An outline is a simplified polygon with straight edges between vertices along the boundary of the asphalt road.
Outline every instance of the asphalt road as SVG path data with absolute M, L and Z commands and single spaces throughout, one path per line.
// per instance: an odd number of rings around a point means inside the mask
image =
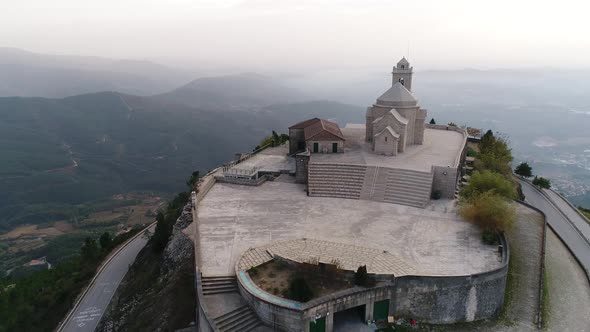
M 587 225 L 579 216 L 575 215 L 580 219 L 573 218 L 571 222 L 565 215 L 574 217 L 575 212 L 572 207 L 565 202 L 552 203 L 548 198 L 538 191 L 530 184 L 524 181 L 520 181 L 526 202 L 534 206 L 544 212 L 546 216 L 549 225 L 564 242 L 578 260 L 588 275 L 590 268 L 590 245 L 587 240 L 572 224 L 573 221 L 577 226 L 583 230 Z M 583 221 L 586 225 L 578 224 Z
M 69 332 L 90 332 L 94 331 L 102 317 L 104 312 L 109 304 L 114 293 L 128 270 L 129 266 L 133 263 L 140 250 L 146 245 L 147 241 L 142 234 L 126 245 L 104 268 L 97 277 L 94 283 L 85 295 L 68 320 L 60 331 Z M 153 227 L 150 231 L 153 231 Z

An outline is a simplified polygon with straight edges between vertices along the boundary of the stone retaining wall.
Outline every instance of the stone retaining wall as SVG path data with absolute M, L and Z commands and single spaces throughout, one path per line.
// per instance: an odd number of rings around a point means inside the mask
M 242 296 L 250 306 L 265 323 L 278 330 L 289 331 L 308 331 L 310 321 L 318 317 L 326 318 L 326 331 L 332 331 L 333 317 L 335 312 L 366 304 L 366 320 L 372 319 L 372 309 L 375 302 L 386 299 L 390 301 L 389 314 L 399 317 L 413 318 L 425 323 L 445 324 L 478 320 L 494 317 L 499 313 L 503 305 L 509 259 L 509 251 L 508 244 L 502 235 L 501 240 L 501 252 L 502 266 L 494 270 L 477 274 L 457 276 L 404 276 L 396 277 L 393 282 L 385 283 L 373 288 L 364 288 L 356 287 L 327 295 L 304 303 L 284 299 L 265 292 L 254 284 L 245 271 L 237 271 L 238 288 Z

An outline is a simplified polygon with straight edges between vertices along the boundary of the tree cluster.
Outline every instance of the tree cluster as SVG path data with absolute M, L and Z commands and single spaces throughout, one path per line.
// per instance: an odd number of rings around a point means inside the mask
M 483 135 L 479 145 L 479 151 L 476 155 L 476 159 L 474 163 L 476 170 L 472 175 L 468 185 L 461 190 L 461 201 L 459 212 L 464 218 L 479 226 L 483 231 L 483 238 L 486 243 L 492 243 L 496 233 L 505 231 L 514 223 L 516 216 L 514 208 L 509 201 L 517 197 L 516 186 L 511 177 L 512 173 L 510 164 L 513 158 L 507 140 L 503 137 L 496 137 L 490 129 Z
M 279 134 L 275 131 L 273 130 L 271 135 L 270 135 L 266 137 L 255 147 L 255 151 L 265 147 L 274 147 L 279 146 L 289 141 L 289 135 L 287 134 Z
M 157 252 L 162 252 L 166 246 L 171 235 L 172 235 L 173 227 L 176 221 L 180 216 L 185 206 L 188 202 L 192 191 L 199 178 L 199 171 L 194 171 L 187 182 L 188 191 L 178 193 L 173 200 L 169 202 L 164 210 L 160 209 L 156 215 L 156 221 L 157 221 L 154 233 L 150 240 L 153 249 Z
M 139 232 L 139 227 L 113 238 L 110 233 L 106 232 L 101 235 L 99 241 L 100 247 L 95 238 L 89 237 L 85 239 L 78 255 L 73 258 L 56 265 L 51 269 L 32 273 L 17 280 L 9 277 L 0 279 L 0 332 L 9 331 L 49 331 L 54 329 L 67 312 L 84 286 L 90 281 L 101 262 L 111 251 L 115 247 Z

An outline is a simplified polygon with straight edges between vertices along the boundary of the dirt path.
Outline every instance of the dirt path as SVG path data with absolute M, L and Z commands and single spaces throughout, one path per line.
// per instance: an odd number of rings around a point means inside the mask
M 545 331 L 559 331 L 586 332 L 590 331 L 590 286 L 584 272 L 580 267 L 575 259 L 552 230 L 548 230 L 547 237 L 546 262 L 548 291 L 548 319 L 545 325 Z

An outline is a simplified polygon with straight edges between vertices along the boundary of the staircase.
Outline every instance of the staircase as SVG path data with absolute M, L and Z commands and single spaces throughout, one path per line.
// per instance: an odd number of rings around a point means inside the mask
M 347 165 L 337 164 L 309 163 L 308 184 L 309 195 L 319 197 L 330 197 L 356 199 L 360 198 L 365 180 L 365 174 L 367 171 L 367 167 L 362 165 Z
M 420 207 L 424 207 L 428 202 L 430 198 L 433 178 L 433 174 L 429 173 L 403 169 L 389 169 L 383 202 L 392 203 Z
M 203 295 L 210 295 L 222 293 L 237 292 L 237 284 L 235 276 L 221 276 L 217 277 L 203 277 L 201 278 L 203 293 Z
M 429 202 L 432 188 L 433 173 L 385 167 L 320 163 L 309 163 L 308 188 L 310 196 L 344 198 L 370 200 L 419 207 L 423 207 Z
M 261 325 L 262 323 L 251 309 L 246 305 L 226 313 L 214 319 L 214 323 L 221 332 L 235 332 L 239 331 L 248 332 Z

